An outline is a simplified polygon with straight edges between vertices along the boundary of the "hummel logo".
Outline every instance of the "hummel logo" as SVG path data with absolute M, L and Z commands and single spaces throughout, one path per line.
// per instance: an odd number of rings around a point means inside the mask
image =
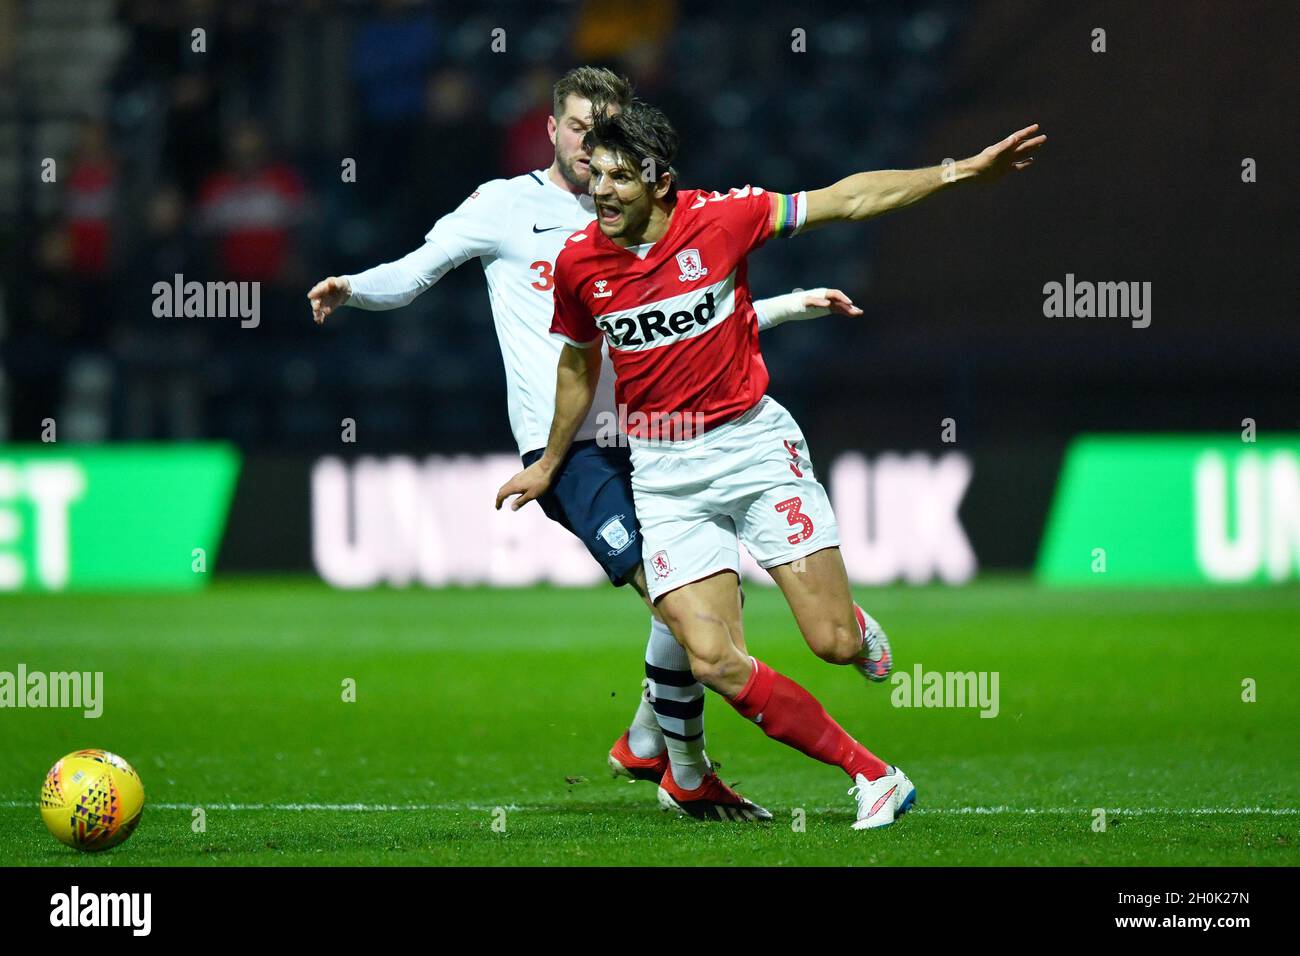
M 613 293 L 612 290 L 607 290 L 608 280 L 598 280 L 593 284 L 595 284 L 597 291 L 593 293 L 593 298 L 611 297 Z
M 562 225 L 543 228 L 539 228 L 535 223 L 533 227 L 533 233 L 538 234 L 557 229 L 566 228 Z

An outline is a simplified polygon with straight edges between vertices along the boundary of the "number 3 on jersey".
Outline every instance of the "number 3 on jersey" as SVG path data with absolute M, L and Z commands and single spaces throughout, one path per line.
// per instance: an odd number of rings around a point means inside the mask
M 553 264 L 545 260 L 539 260 L 532 263 L 529 268 L 538 272 L 538 280 L 530 284 L 532 288 L 542 291 L 551 291 L 554 287 Z
M 797 544 L 808 539 L 813 534 L 814 528 L 812 520 L 800 510 L 802 505 L 802 498 L 797 496 L 778 503 L 774 506 L 777 512 L 786 514 L 788 524 L 793 527 L 799 527 L 801 530 L 786 537 L 789 544 Z

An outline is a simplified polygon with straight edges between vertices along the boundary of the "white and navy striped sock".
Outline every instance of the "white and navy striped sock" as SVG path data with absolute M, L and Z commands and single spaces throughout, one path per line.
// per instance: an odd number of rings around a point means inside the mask
M 642 681 L 641 699 L 628 732 L 628 745 L 635 756 L 642 758 L 656 757 L 664 752 L 666 743 L 653 708 L 653 696 L 649 679 Z
M 659 726 L 667 745 L 674 781 L 685 790 L 696 789 L 708 771 L 703 724 L 704 688 L 694 677 L 690 669 L 689 659 L 664 622 L 653 619 L 646 654 L 647 691 Z

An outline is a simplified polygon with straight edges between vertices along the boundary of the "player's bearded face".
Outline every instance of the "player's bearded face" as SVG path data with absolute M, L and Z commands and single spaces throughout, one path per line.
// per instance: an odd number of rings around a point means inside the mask
M 596 204 L 597 221 L 602 233 L 611 238 L 635 238 L 643 232 L 650 218 L 653 197 L 650 187 L 636 170 L 607 148 L 597 146 L 591 157 L 591 193 Z
M 592 124 L 592 105 L 589 101 L 570 94 L 566 99 L 566 105 L 562 115 L 556 118 L 554 140 L 556 162 L 561 175 L 570 185 L 579 190 L 587 190 L 590 177 L 589 155 L 582 145 L 583 137 Z

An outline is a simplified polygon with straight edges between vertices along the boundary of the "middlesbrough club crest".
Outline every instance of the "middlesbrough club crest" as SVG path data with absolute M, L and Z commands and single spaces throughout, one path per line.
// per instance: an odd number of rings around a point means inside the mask
M 666 551 L 661 550 L 652 555 L 650 562 L 657 579 L 667 578 L 671 573 L 672 569 Z
M 703 267 L 699 251 L 693 248 L 678 253 L 676 257 L 681 273 L 678 278 L 680 282 L 694 281 L 708 275 L 708 269 Z

